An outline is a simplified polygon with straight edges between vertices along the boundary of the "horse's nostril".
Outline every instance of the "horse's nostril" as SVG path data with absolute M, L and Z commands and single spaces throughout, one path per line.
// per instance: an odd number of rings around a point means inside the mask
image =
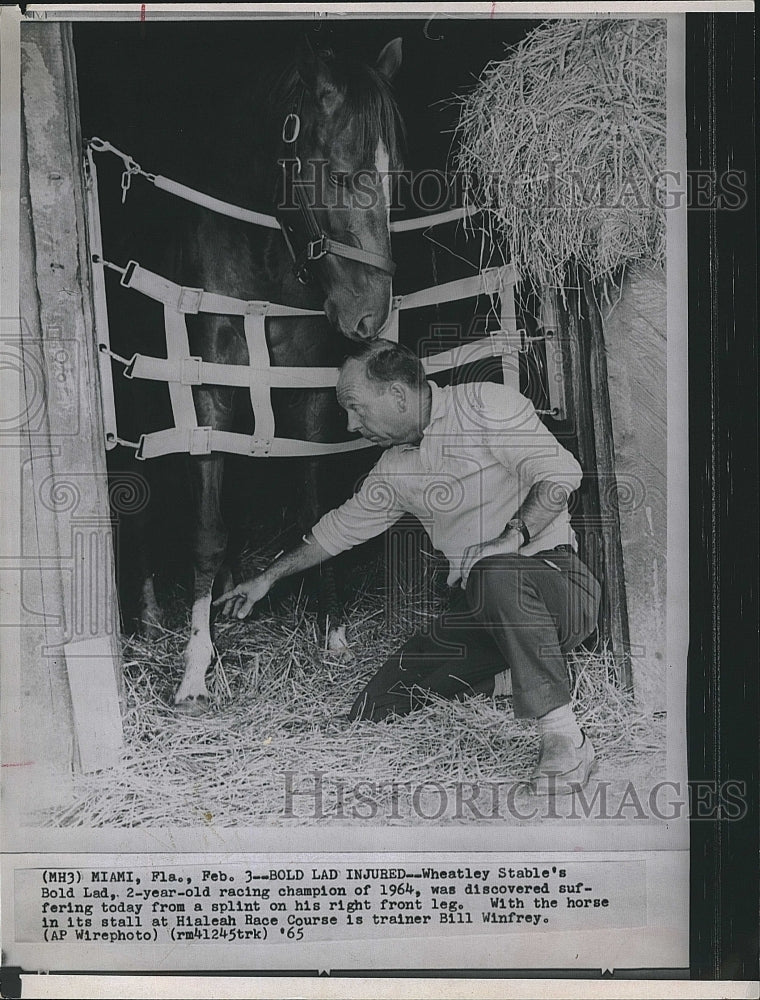
M 365 340 L 374 338 L 377 334 L 379 327 L 375 321 L 375 317 L 371 314 L 367 314 L 359 320 L 356 326 L 356 332 L 359 338 Z

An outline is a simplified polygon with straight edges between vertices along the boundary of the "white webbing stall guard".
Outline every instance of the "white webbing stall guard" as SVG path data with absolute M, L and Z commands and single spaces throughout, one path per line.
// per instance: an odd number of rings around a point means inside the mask
M 265 334 L 266 317 L 325 315 L 321 312 L 258 300 L 250 301 L 179 285 L 131 260 L 123 267 L 103 257 L 95 152 L 109 152 L 123 159 L 122 202 L 126 197 L 133 176 L 141 176 L 166 192 L 225 215 L 268 228 L 281 228 L 275 218 L 223 202 L 164 177 L 144 172 L 132 158 L 104 140 L 95 138 L 86 144 L 86 182 L 90 242 L 93 258 L 93 286 L 100 365 L 106 447 L 110 450 L 119 444 L 134 448 L 140 460 L 176 453 L 199 455 L 221 452 L 258 457 L 318 456 L 373 446 L 362 438 L 336 443 L 319 443 L 276 436 L 270 388 L 335 388 L 338 368 L 271 366 Z M 511 264 L 393 298 L 391 315 L 383 336 L 398 342 L 400 311 L 484 295 L 500 300 L 498 310 L 492 305 L 500 326 L 483 337 L 422 359 L 427 374 L 448 370 L 488 357 L 501 357 L 504 383 L 519 389 L 518 353 L 526 333 L 518 328 L 515 304 L 516 273 Z M 164 305 L 167 358 L 137 354 L 124 359 L 110 349 L 104 267 L 121 272 L 121 284 Z M 123 364 L 125 377 L 167 382 L 175 427 L 142 435 L 137 443 L 119 438 L 113 392 L 112 359 Z M 190 354 L 185 315 L 207 313 L 242 317 L 249 356 L 249 365 L 216 364 Z M 206 384 L 247 387 L 254 415 L 253 435 L 215 430 L 209 426 L 198 426 L 191 386 Z M 464 218 L 464 211 L 458 209 L 391 224 L 391 233 L 423 229 Z

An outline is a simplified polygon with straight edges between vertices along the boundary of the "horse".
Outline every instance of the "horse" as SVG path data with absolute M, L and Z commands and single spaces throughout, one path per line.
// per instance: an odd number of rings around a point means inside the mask
M 288 316 L 267 318 L 266 345 L 272 366 L 339 366 L 351 344 L 376 338 L 388 322 L 391 307 L 390 176 L 399 166 L 403 125 L 390 85 L 401 64 L 401 38 L 386 43 L 373 65 L 305 44 L 266 95 L 269 122 L 244 137 L 251 147 L 247 163 L 223 164 L 226 152 L 220 145 L 214 151 L 222 164 L 208 162 L 198 188 L 218 191 L 225 200 L 256 206 L 267 200 L 280 222 L 280 229 L 262 228 L 194 206 L 184 211 L 162 259 L 161 274 L 180 285 L 249 301 L 258 300 L 324 312 L 324 316 Z M 187 457 L 192 545 L 193 583 L 190 633 L 183 657 L 183 674 L 173 698 L 174 709 L 189 715 L 201 715 L 210 705 L 205 676 L 215 657 L 211 634 L 212 587 L 230 586 L 225 559 L 229 535 L 221 504 L 225 462 L 223 451 Z M 278 390 L 271 390 L 278 436 L 314 441 L 335 439 L 336 427 L 346 428 L 332 390 L 303 389 L 275 401 Z M 186 316 L 191 355 L 219 365 L 249 365 L 249 353 L 241 317 L 201 313 Z M 192 391 L 198 426 L 233 432 L 244 419 L 248 390 L 222 385 L 194 385 Z M 320 514 L 319 459 L 309 460 L 305 503 L 312 524 Z M 142 600 L 146 617 L 159 615 L 147 567 Z M 225 188 L 225 167 L 245 184 Z

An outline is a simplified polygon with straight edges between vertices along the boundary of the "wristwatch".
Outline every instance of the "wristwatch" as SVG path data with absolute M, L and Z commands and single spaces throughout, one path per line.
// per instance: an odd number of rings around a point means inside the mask
M 520 518 L 516 517 L 507 522 L 506 528 L 520 533 L 522 537 L 522 541 L 521 546 L 526 545 L 530 542 L 530 534 L 524 521 Z

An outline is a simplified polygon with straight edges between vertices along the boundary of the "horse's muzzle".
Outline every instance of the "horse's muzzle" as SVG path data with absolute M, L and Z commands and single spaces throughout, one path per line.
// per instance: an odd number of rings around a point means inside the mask
M 345 337 L 353 341 L 360 342 L 370 341 L 376 339 L 382 329 L 387 322 L 388 316 L 388 310 L 384 309 L 379 312 L 368 311 L 362 315 L 357 314 L 357 318 L 343 316 L 334 302 L 328 299 L 324 304 L 324 310 L 330 324 Z
M 385 323 L 378 323 L 372 314 L 367 314 L 359 320 L 359 321 L 351 338 L 360 341 L 374 340 L 377 336 Z

